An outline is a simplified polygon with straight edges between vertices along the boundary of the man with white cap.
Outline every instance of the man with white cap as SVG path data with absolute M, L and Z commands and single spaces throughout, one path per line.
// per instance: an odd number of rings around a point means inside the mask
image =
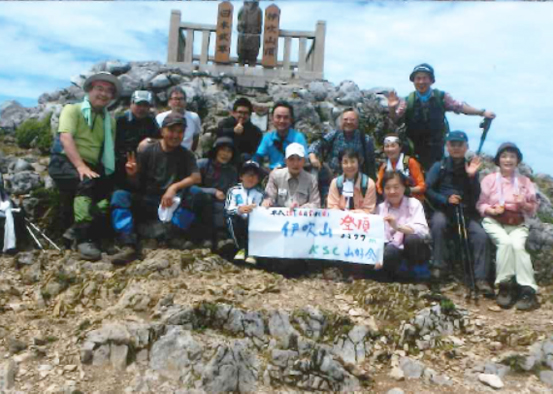
M 119 185 L 121 180 L 126 178 L 125 166 L 127 159 L 127 153 L 132 152 L 137 152 L 138 149 L 142 150 L 148 143 L 151 143 L 160 138 L 160 130 L 151 110 L 153 103 L 153 94 L 145 90 L 137 90 L 132 94 L 131 99 L 130 108 L 117 118 L 116 123 L 117 135 L 115 147 L 116 155 L 116 171 Z
M 107 199 L 111 191 L 115 166 L 115 152 L 114 148 L 116 124 L 114 119 L 109 113 L 107 107 L 118 99 L 122 89 L 120 81 L 109 72 L 100 72 L 90 76 L 85 80 L 83 88 L 86 93 L 83 102 L 76 104 L 67 104 L 61 112 L 58 131 L 52 149 L 52 155 L 49 167 L 50 174 L 63 195 L 62 206 L 73 207 L 74 221 L 74 233 L 82 259 L 99 260 L 102 254 L 93 241 L 96 237 L 91 227 L 96 212 L 105 213 L 109 204 Z
M 285 149 L 285 156 L 286 168 L 272 170 L 265 191 L 267 196 L 262 205 L 266 207 L 313 208 L 320 208 L 320 196 L 318 188 L 317 179 L 304 170 L 306 152 L 304 146 L 299 143 L 292 143 Z
M 186 93 L 180 86 L 173 86 L 168 93 L 168 103 L 170 110 L 161 113 L 156 116 L 156 120 L 159 126 L 161 127 L 166 116 L 173 112 L 175 112 L 183 116 L 186 120 L 186 128 L 183 139 L 181 143 L 182 146 L 192 151 L 195 151 L 197 147 L 201 130 L 201 119 L 197 113 L 187 110 L 187 98 Z

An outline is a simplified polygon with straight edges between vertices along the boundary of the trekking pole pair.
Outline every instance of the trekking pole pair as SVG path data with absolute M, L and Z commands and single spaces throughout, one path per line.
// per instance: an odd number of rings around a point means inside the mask
M 42 237 L 52 246 L 58 251 L 60 252 L 62 251 L 60 247 L 51 240 L 41 229 L 27 218 L 25 217 L 24 219 L 26 223 L 26 228 L 29 233 L 39 248 L 39 249 L 43 250 L 44 248 L 42 244 L 39 240 L 37 234 Z
M 470 247 L 464 213 L 464 210 L 461 203 L 455 206 L 455 210 L 457 222 L 457 228 L 460 246 L 460 252 L 464 267 L 465 284 L 468 282 L 469 288 L 469 292 L 468 299 L 474 299 L 476 304 L 478 301 L 478 289 L 476 283 L 474 268 L 474 264 Z M 467 276 L 469 280 L 467 282 Z

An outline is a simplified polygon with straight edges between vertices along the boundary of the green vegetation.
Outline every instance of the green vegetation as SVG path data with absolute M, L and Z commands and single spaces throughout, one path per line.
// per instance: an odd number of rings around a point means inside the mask
M 542 212 L 538 212 L 537 215 L 538 219 L 542 222 L 544 223 L 553 224 L 553 215 L 546 213 Z
M 50 122 L 52 115 L 50 112 L 42 121 L 35 119 L 28 119 L 19 126 L 16 131 L 16 140 L 19 147 L 26 149 L 31 148 L 33 144 L 44 154 L 48 153 L 53 141 L 53 136 L 51 130 Z

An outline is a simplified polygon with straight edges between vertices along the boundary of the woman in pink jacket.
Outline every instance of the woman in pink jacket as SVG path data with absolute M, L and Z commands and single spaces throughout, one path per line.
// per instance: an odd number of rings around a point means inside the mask
M 353 212 L 370 214 L 374 212 L 376 205 L 376 189 L 374 181 L 365 174 L 359 172 L 359 156 L 358 152 L 352 149 L 345 149 L 340 155 L 340 161 L 342 168 L 342 175 L 332 180 L 327 201 L 327 209 L 351 210 Z
M 494 243 L 497 247 L 496 264 L 496 283 L 499 288 L 497 303 L 501 308 L 509 308 L 516 304 L 517 310 L 531 310 L 538 306 L 536 296 L 537 286 L 530 256 L 524 247 L 529 233 L 528 227 L 525 223 L 525 218 L 535 214 L 537 205 L 535 188 L 530 179 L 518 173 L 517 168 L 522 159 L 522 155 L 518 147 L 513 143 L 508 142 L 500 145 L 494 160 L 499 170 L 486 176 L 481 183 L 481 194 L 476 207 L 484 218 L 482 225 Z

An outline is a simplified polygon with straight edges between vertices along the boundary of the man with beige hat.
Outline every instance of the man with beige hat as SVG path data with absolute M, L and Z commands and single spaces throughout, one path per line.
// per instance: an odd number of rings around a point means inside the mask
M 93 261 L 101 259 L 101 253 L 94 241 L 93 220 L 100 213 L 106 213 L 109 205 L 108 199 L 112 186 L 112 178 L 115 168 L 115 154 L 114 149 L 116 125 L 114 118 L 110 115 L 107 108 L 117 100 L 123 88 L 117 77 L 107 72 L 99 72 L 88 77 L 82 86 L 86 94 L 81 103 L 66 105 L 61 112 L 58 129 L 53 146 L 49 172 L 63 196 L 62 204 L 74 217 L 73 236 L 76 240 L 78 250 L 82 258 Z M 70 225 L 71 220 L 70 215 L 65 224 Z

